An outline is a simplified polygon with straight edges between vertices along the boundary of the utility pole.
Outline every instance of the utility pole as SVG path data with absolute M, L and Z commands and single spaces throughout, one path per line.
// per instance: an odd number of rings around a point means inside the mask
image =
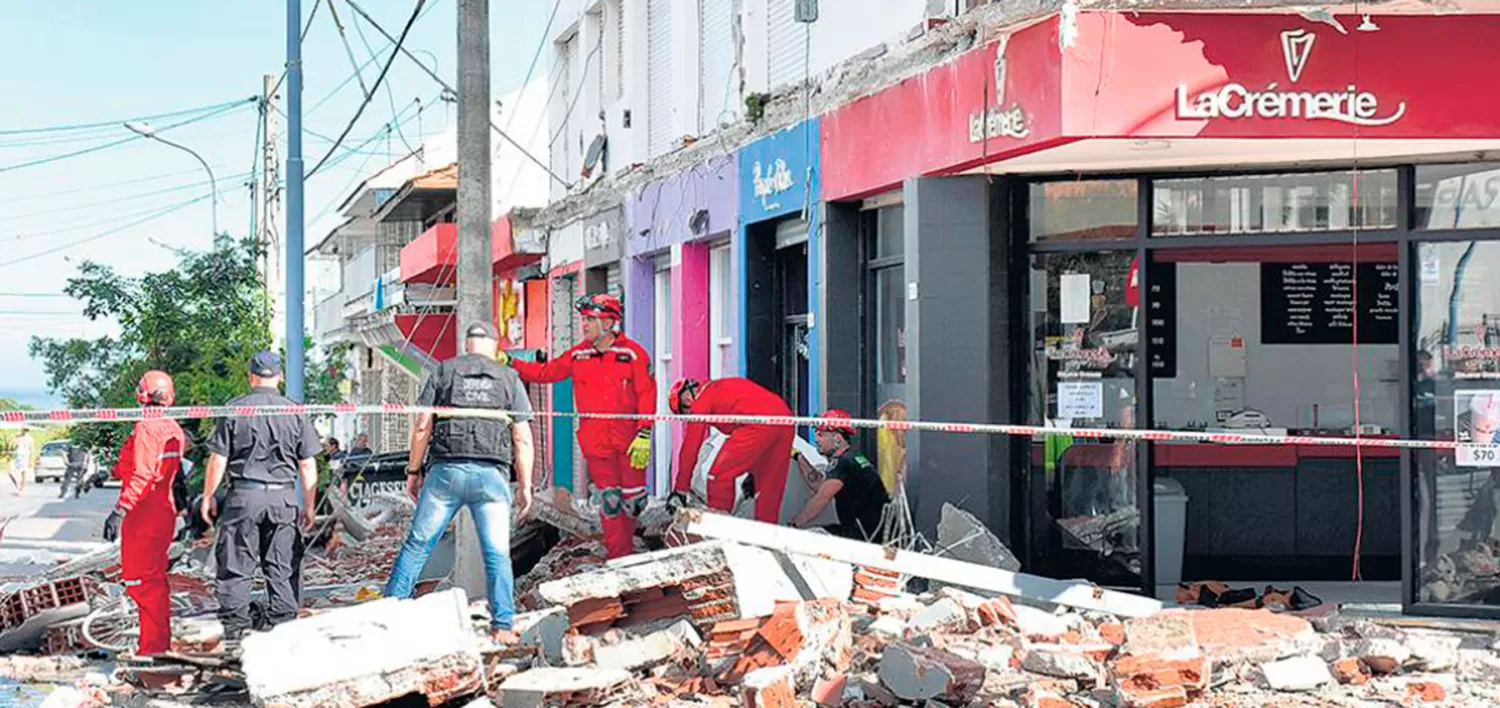
M 302 21 L 299 0 L 287 0 L 287 83 L 288 87 L 289 151 L 287 163 L 286 272 L 286 393 L 294 402 L 304 402 L 304 203 L 304 169 L 302 145 L 302 73 L 300 29 Z
M 457 326 L 455 332 L 461 352 L 466 329 L 473 323 L 493 321 L 492 267 L 490 262 L 491 228 L 490 71 L 488 0 L 460 0 L 458 8 L 457 48 L 458 60 L 458 115 L 457 138 L 459 177 L 457 196 L 458 241 L 457 248 Z M 450 580 L 472 597 L 483 597 L 485 582 L 478 560 L 477 537 L 470 517 L 464 516 L 455 533 L 455 561 Z
M 278 215 L 278 172 L 275 97 L 276 76 L 264 75 L 260 121 L 262 138 L 260 168 L 257 172 L 254 186 L 255 232 L 254 237 L 258 247 L 262 249 L 261 268 L 274 348 L 279 348 L 285 344 L 285 296 L 276 291 L 283 278 L 281 243 L 274 225 Z

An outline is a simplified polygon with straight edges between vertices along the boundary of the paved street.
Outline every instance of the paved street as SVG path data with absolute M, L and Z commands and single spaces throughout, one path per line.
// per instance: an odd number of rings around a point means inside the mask
M 100 535 L 104 521 L 118 494 L 118 487 L 96 489 L 79 499 L 58 500 L 60 488 L 56 482 L 29 484 L 24 496 L 18 496 L 7 480 L 0 489 L 0 521 L 9 520 L 0 539 L 0 578 L 29 574 L 72 556 L 104 546 Z

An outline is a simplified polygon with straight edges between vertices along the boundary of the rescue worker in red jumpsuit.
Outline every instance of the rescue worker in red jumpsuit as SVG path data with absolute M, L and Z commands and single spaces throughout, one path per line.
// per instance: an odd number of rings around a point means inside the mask
M 795 429 L 791 426 L 733 423 L 720 423 L 713 426 L 728 436 L 708 473 L 707 504 L 712 509 L 727 513 L 732 512 L 735 499 L 735 480 L 745 473 L 750 473 L 756 491 L 755 518 L 764 523 L 778 523 L 789 469 Z M 692 379 L 679 380 L 669 392 L 669 407 L 676 414 L 788 417 L 792 415 L 788 406 L 778 395 L 747 379 L 727 378 L 701 383 Z M 708 433 L 709 424 L 688 423 L 680 452 L 674 487 L 675 494 L 688 495 L 702 445 Z
M 574 305 L 582 317 L 584 341 L 545 363 L 514 360 L 503 350 L 495 356 L 498 362 L 512 366 L 526 383 L 554 383 L 573 377 L 575 408 L 579 413 L 654 415 L 656 411 L 656 388 L 650 367 L 650 358 L 644 348 L 617 330 L 623 319 L 623 306 L 619 299 L 607 293 L 581 296 Z M 616 558 L 632 554 L 635 522 L 646 501 L 645 470 L 650 461 L 652 420 L 610 420 L 584 417 L 578 427 L 578 439 L 586 461 L 589 479 L 601 492 L 601 523 L 608 558 Z
M 173 482 L 180 469 L 185 436 L 178 422 L 168 419 L 151 419 L 138 421 L 119 454 L 113 475 L 123 483 L 117 504 L 105 522 L 104 537 L 109 542 L 120 539 L 122 575 L 127 592 L 138 608 L 140 632 L 137 654 L 143 656 L 163 653 L 170 649 L 170 592 L 167 579 L 168 551 L 174 535 L 177 514 L 173 497 Z M 175 387 L 171 377 L 162 371 L 148 371 L 139 381 L 136 395 L 138 402 L 147 407 L 170 406 L 175 402 Z

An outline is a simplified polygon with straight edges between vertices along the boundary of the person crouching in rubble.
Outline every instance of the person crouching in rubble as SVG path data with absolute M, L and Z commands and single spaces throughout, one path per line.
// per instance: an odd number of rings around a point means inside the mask
M 816 491 L 793 521 L 795 527 L 805 527 L 820 515 L 831 500 L 834 504 L 840 522 L 825 529 L 835 535 L 859 541 L 875 541 L 884 509 L 890 500 L 878 472 L 865 456 L 850 447 L 856 433 L 849 413 L 840 409 L 831 409 L 824 414 L 825 423 L 814 427 L 818 452 L 829 459 L 829 466 L 821 483 L 812 485 Z M 798 456 L 797 461 L 804 476 L 813 479 L 819 474 L 805 458 Z
M 480 542 L 486 576 L 491 618 L 491 637 L 496 643 L 512 644 L 519 640 L 512 630 L 514 611 L 514 581 L 510 555 L 510 530 L 513 496 L 508 471 L 513 469 L 516 483 L 515 504 L 517 517 L 523 517 L 531 506 L 534 448 L 530 425 L 531 407 L 519 375 L 495 361 L 499 338 L 493 326 L 485 322 L 469 326 L 465 340 L 466 354 L 442 363 L 425 382 L 417 405 L 503 411 L 507 417 L 444 416 L 436 419 L 431 413 L 419 414 L 413 427 L 407 472 L 408 490 L 417 503 L 410 529 L 397 557 L 385 590 L 386 597 L 409 598 L 432 550 L 461 507 L 468 507 Z M 431 444 L 431 461 L 425 472 L 422 463 Z
M 713 426 L 728 436 L 708 472 L 706 504 L 713 510 L 731 514 L 735 500 L 735 481 L 747 472 L 752 478 L 756 495 L 754 517 L 760 522 L 778 524 L 789 469 L 795 429 L 790 426 L 738 423 L 720 423 Z M 727 378 L 701 383 L 693 379 L 683 379 L 674 384 L 669 393 L 668 402 L 672 413 L 702 415 L 790 417 L 791 410 L 778 395 L 747 379 Z M 691 422 L 687 426 L 680 452 L 673 493 L 674 503 L 681 504 L 689 492 L 702 445 L 708 433 L 709 423 Z
M 206 523 L 219 525 L 214 557 L 217 564 L 216 595 L 226 643 L 232 653 L 247 630 L 252 629 L 251 592 L 257 568 L 264 577 L 269 601 L 265 621 L 270 627 L 295 619 L 300 608 L 303 531 L 312 527 L 315 519 L 317 472 L 315 457 L 321 450 L 318 434 L 307 414 L 220 418 L 207 447 L 209 453 L 199 514 Z M 232 407 L 276 407 L 297 405 L 278 391 L 282 370 L 282 359 L 273 352 L 261 351 L 252 356 L 249 367 L 251 392 L 228 403 Z M 229 484 L 221 515 L 216 493 L 227 472 Z M 270 629 L 265 625 L 252 627 L 257 630 Z M 299 504 L 297 485 L 302 486 Z
M 103 535 L 105 541 L 121 540 L 121 572 L 126 591 L 138 608 L 140 631 L 137 654 L 143 656 L 160 654 L 170 650 L 170 592 L 167 576 L 169 547 L 173 537 L 176 513 L 172 490 L 180 468 L 185 435 L 178 423 L 169 419 L 138 420 L 120 451 L 114 473 L 122 484 L 117 504 L 106 520 Z M 175 402 L 175 387 L 171 377 L 162 371 L 148 371 L 139 381 L 136 394 L 137 401 L 148 408 L 170 406 Z

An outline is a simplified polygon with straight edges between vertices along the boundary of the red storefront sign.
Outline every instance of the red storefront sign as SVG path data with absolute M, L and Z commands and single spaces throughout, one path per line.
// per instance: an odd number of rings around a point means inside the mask
M 1500 15 L 1376 16 L 1367 25 L 1360 16 L 1337 16 L 1338 27 L 1292 14 L 1176 14 L 1081 12 L 1068 33 L 1072 44 L 1062 49 L 1059 17 L 1013 32 L 1007 39 L 974 49 L 953 61 L 836 110 L 822 118 L 823 194 L 829 200 L 854 198 L 892 188 L 907 176 L 950 173 L 1079 140 L 1159 138 L 1280 139 L 1500 139 L 1500 96 L 1490 89 L 1492 68 L 1500 59 Z M 986 96 L 1002 98 L 986 113 L 980 107 Z M 1020 124 L 1013 106 L 1026 115 L 1025 130 L 1013 129 Z
M 847 104 L 821 118 L 823 192 L 826 198 L 842 199 L 867 195 L 897 185 L 905 177 L 984 164 L 989 158 L 1043 147 L 1058 137 L 1061 127 L 1059 74 L 1061 58 L 1054 19 L 1011 34 L 882 91 Z

